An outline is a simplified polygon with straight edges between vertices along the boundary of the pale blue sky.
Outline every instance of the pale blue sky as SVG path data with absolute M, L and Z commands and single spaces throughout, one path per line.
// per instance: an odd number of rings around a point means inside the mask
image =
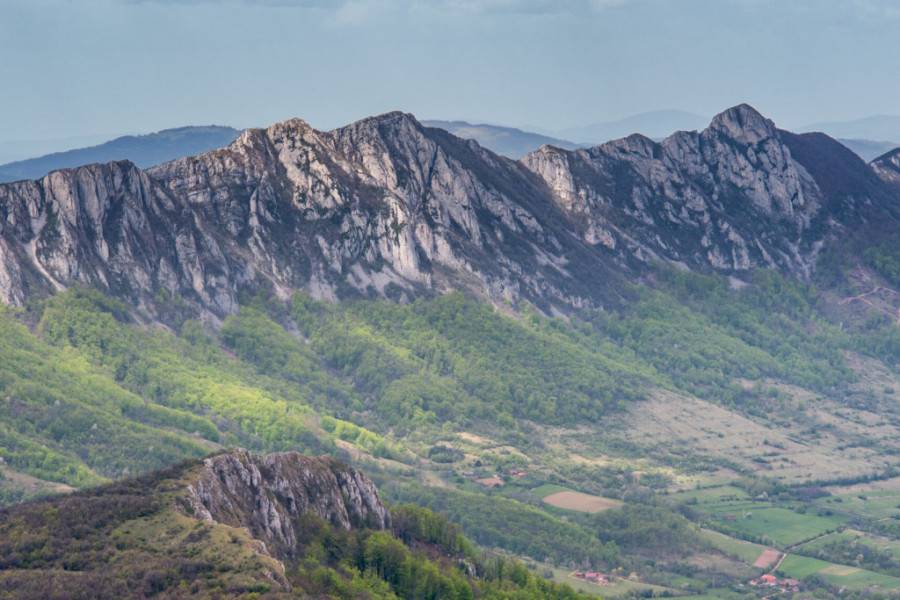
M 47 0 L 0 0 L 0 141 L 143 132 L 190 124 L 260 126 L 297 116 L 322 129 L 339 126 L 365 116 L 397 109 L 415 113 L 419 118 L 464 119 L 520 126 L 530 124 L 553 130 L 616 119 L 646 111 L 674 108 L 709 116 L 739 102 L 749 102 L 783 127 L 885 114 L 900 114 L 900 3 L 892 0 Z

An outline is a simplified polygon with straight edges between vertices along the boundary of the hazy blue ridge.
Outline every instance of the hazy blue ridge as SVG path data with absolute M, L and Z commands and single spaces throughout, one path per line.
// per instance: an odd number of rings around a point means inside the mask
M 463 121 L 451 121 L 431 120 L 422 122 L 425 126 L 443 129 L 456 136 L 466 139 L 474 139 L 482 146 L 498 154 L 517 160 L 527 154 L 545 145 L 550 145 L 569 150 L 585 147 L 585 144 L 579 144 L 566 140 L 514 128 L 485 124 L 473 124 Z
M 6 182 L 39 178 L 51 171 L 64 168 L 70 168 L 92 163 L 103 163 L 116 160 L 128 159 L 142 169 L 186 156 L 200 154 L 226 146 L 236 139 L 241 130 L 223 126 L 186 126 L 138 136 L 123 136 L 99 145 L 66 151 L 0 165 L 0 182 Z

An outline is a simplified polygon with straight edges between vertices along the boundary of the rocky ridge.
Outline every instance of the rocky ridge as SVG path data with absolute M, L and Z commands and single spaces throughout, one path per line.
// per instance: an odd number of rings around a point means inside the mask
M 900 185 L 900 148 L 897 148 L 877 158 L 871 163 L 874 170 L 881 178 L 896 185 Z
M 745 104 L 718 115 L 703 132 L 679 132 L 658 143 L 638 134 L 590 149 L 569 151 L 546 147 L 525 157 L 522 162 L 545 180 L 564 209 L 578 218 L 580 233 L 586 241 L 615 250 L 624 262 L 631 256 L 643 260 L 670 260 L 692 269 L 740 273 L 758 267 L 779 269 L 804 278 L 809 276 L 824 237 L 821 231 L 813 232 L 812 224 L 821 218 L 822 194 L 816 181 L 794 157 L 773 123 Z
M 360 472 L 330 457 L 311 457 L 292 452 L 275 453 L 264 456 L 253 455 L 242 448 L 203 460 L 203 468 L 188 488 L 187 501 L 194 515 L 205 521 L 246 528 L 253 538 L 262 542 L 261 552 L 282 560 L 292 560 L 298 558 L 300 521 L 304 515 L 311 514 L 346 530 L 363 527 L 380 530 L 391 529 L 391 517 L 389 511 L 379 497 L 373 482 Z
M 870 167 L 825 135 L 785 133 L 747 104 L 720 113 L 702 132 L 679 132 L 658 143 L 637 134 L 593 148 L 568 151 L 546 145 L 516 163 L 439 129 L 424 127 L 409 114 L 389 113 L 324 133 L 297 119 L 246 132 L 225 149 L 177 160 L 143 171 L 124 161 L 57 171 L 39 180 L 0 185 L 0 300 L 15 305 L 74 284 L 93 286 L 123 297 L 153 314 L 161 296 L 178 296 L 216 318 L 235 312 L 239 290 L 264 284 L 283 297 L 300 288 L 320 298 L 383 297 L 401 300 L 463 287 L 497 301 L 527 300 L 551 315 L 582 307 L 602 307 L 619 301 L 624 279 L 639 277 L 652 261 L 669 262 L 691 269 L 738 275 L 756 267 L 773 268 L 800 279 L 810 277 L 819 251 L 829 240 L 867 219 L 891 222 L 898 192 L 891 182 L 890 160 L 877 161 Z

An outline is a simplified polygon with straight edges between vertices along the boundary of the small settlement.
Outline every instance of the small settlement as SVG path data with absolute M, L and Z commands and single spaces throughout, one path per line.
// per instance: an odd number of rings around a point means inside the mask
M 780 587 L 782 591 L 793 592 L 799 592 L 800 582 L 795 579 L 779 579 L 771 574 L 766 574 L 756 579 L 752 579 L 748 582 L 751 586 L 774 587 Z
M 599 585 L 604 585 L 610 583 L 610 579 L 601 573 L 597 572 L 574 572 L 569 575 L 571 577 Z

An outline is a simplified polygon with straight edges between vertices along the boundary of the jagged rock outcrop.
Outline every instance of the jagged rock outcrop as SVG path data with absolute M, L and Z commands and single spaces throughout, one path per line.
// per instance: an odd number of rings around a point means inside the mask
M 900 147 L 893 150 L 875 159 L 871 164 L 873 169 L 883 180 L 900 187 Z
M 426 128 L 406 113 L 389 113 L 328 132 L 319 132 L 297 119 L 247 132 L 225 150 L 158 166 L 148 172 L 173 194 L 187 199 L 193 209 L 232 237 L 227 246 L 250 253 L 247 261 L 285 289 L 305 287 L 318 296 L 334 298 L 351 293 L 403 298 L 428 290 L 442 291 L 465 286 L 496 299 L 516 300 L 524 297 L 538 304 L 593 304 L 600 296 L 566 269 L 568 252 L 583 244 L 571 234 L 565 216 L 553 210 L 546 188 L 520 165 L 439 130 Z M 588 252 L 596 278 L 612 277 L 601 258 Z
M 80 282 L 123 297 L 155 316 L 161 297 L 178 296 L 216 318 L 235 312 L 240 289 L 264 284 L 283 297 L 300 288 L 322 298 L 383 297 L 400 300 L 462 287 L 495 300 L 528 300 L 549 314 L 565 313 L 576 307 L 603 307 L 621 300 L 624 279 L 638 277 L 652 261 L 670 262 L 692 269 L 739 274 L 758 267 L 773 268 L 795 277 L 809 278 L 821 247 L 832 237 L 867 222 L 896 222 L 897 188 L 890 183 L 893 162 L 887 157 L 870 167 L 824 134 L 795 135 L 781 130 L 746 104 L 719 114 L 703 132 L 679 132 L 658 143 L 637 134 L 590 149 L 569 151 L 547 146 L 515 163 L 439 129 L 424 127 L 410 115 L 392 112 L 324 133 L 297 119 L 245 132 L 227 148 L 141 171 L 126 161 L 59 171 L 37 181 L 0 185 L 0 300 L 14 305 Z
M 548 146 L 526 156 L 522 162 L 546 181 L 553 191 L 560 206 L 578 219 L 578 229 L 585 240 L 615 250 L 622 261 L 670 260 L 694 269 L 734 272 L 760 267 L 777 268 L 805 278 L 811 271 L 822 236 L 808 235 L 812 224 L 820 215 L 822 194 L 816 182 L 794 158 L 773 123 L 745 104 L 717 115 L 703 132 L 679 132 L 658 143 L 637 134 L 590 149 L 566 151 Z
M 39 296 L 75 284 L 95 287 L 139 301 L 164 288 L 174 295 L 189 291 L 203 304 L 218 312 L 231 312 L 235 307 L 234 297 L 228 288 L 231 268 L 214 237 L 182 202 L 168 193 L 145 173 L 127 161 L 55 171 L 39 180 L 0 185 L 0 298 L 6 303 L 21 305 L 29 295 Z
M 265 545 L 260 550 L 282 560 L 295 559 L 302 540 L 301 518 L 308 513 L 345 529 L 363 527 L 382 530 L 391 528 L 390 513 L 379 497 L 374 484 L 364 475 L 331 457 L 310 457 L 291 451 L 256 457 L 242 448 L 204 460 L 202 471 L 188 487 L 187 500 L 195 516 L 207 521 L 246 528 L 253 537 Z

